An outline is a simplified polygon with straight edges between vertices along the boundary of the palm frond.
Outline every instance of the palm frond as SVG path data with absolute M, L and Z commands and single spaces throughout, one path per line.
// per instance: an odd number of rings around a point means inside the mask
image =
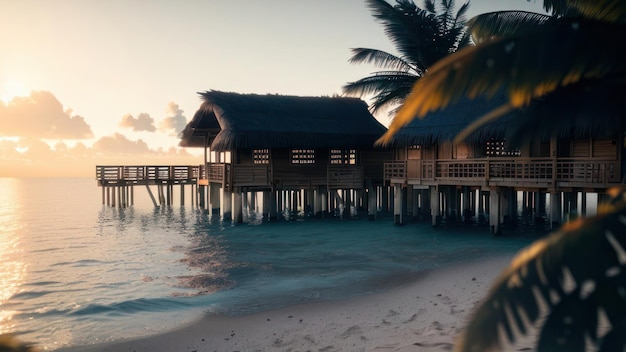
M 415 31 L 420 30 L 424 30 L 424 28 L 416 28 L 415 24 L 408 16 L 406 10 L 413 17 L 419 18 L 419 23 L 428 23 L 433 21 L 428 18 L 428 14 L 424 11 L 415 7 L 412 13 L 410 8 L 400 9 L 395 8 L 384 0 L 367 0 L 367 3 L 372 13 L 373 17 L 380 21 L 383 25 L 385 33 L 395 47 L 402 56 L 416 63 L 421 63 L 427 67 L 429 63 L 424 63 L 424 59 L 421 55 L 422 51 L 418 49 L 423 47 L 428 44 L 421 42 L 422 37 L 414 35 Z M 400 2 L 401 5 L 407 2 Z
M 626 23 L 626 2 L 619 0 L 544 0 L 544 7 L 547 11 L 559 16 L 578 17 L 580 16 L 592 19 L 614 23 Z
M 459 25 L 464 26 L 466 26 L 465 25 L 467 21 L 466 16 L 469 9 L 470 4 L 469 1 L 468 1 L 461 6 L 455 15 L 454 24 L 455 27 Z
M 434 0 L 425 0 L 424 3 L 424 9 L 429 12 L 432 13 L 436 13 L 436 5 Z
M 382 67 L 399 71 L 408 72 L 416 69 L 403 59 L 394 55 L 381 50 L 362 48 L 354 48 L 350 50 L 353 52 L 353 56 L 349 59 L 349 63 L 354 64 L 371 63 L 378 67 Z
M 561 329 L 557 319 L 584 326 L 583 331 L 592 330 L 595 322 L 580 322 L 581 316 L 588 317 L 590 313 L 571 314 L 566 306 L 578 300 L 597 315 L 598 311 L 611 309 L 609 296 L 624 301 L 626 297 L 622 288 L 626 275 L 626 202 L 620 189 L 614 203 L 601 206 L 596 216 L 571 222 L 565 225 L 558 231 L 536 242 L 518 254 L 498 278 L 486 297 L 475 312 L 472 319 L 455 347 L 456 352 L 491 351 L 500 348 L 505 339 L 513 343 L 522 334 L 544 314 L 543 309 L 552 315 L 547 321 L 553 331 Z M 551 342 L 544 340 L 547 346 Z M 578 310 L 584 309 L 579 305 Z
M 576 352 L 586 352 L 586 338 L 597 340 L 596 332 L 598 327 L 598 306 L 589 304 L 586 304 L 587 299 L 582 299 L 580 289 L 575 289 L 574 291 L 561 297 L 559 303 L 554 307 L 543 324 L 537 344 L 537 352 L 561 351 Z
M 498 39 L 462 49 L 441 60 L 430 68 L 427 74 L 417 82 L 403 106 L 392 122 L 387 133 L 380 140 L 389 141 L 393 134 L 416 117 L 423 117 L 429 112 L 444 108 L 464 97 L 473 99 L 479 96 L 493 97 L 497 92 L 505 91 L 513 108 L 520 108 L 529 104 L 533 100 L 560 88 L 582 80 L 600 78 L 612 72 L 623 70 L 626 64 L 626 48 L 616 44 L 606 33 L 612 33 L 618 38 L 626 38 L 626 27 L 593 21 L 579 20 L 574 21 L 564 19 L 541 27 L 536 31 L 528 32 L 523 35 Z
M 371 94 L 375 94 L 370 105 L 370 111 L 375 112 L 394 103 L 400 103 L 406 98 L 415 82 L 420 77 L 413 74 L 394 71 L 380 71 L 371 76 L 363 78 L 357 81 L 346 84 L 343 88 L 344 93 L 351 96 L 361 96 Z
M 619 138 L 616 134 L 620 129 L 620 125 L 623 124 L 625 107 L 624 100 L 626 93 L 625 79 L 618 76 L 596 80 L 585 80 L 559 89 L 533 101 L 530 105 L 519 110 L 520 116 L 507 124 L 507 134 L 506 139 L 517 145 L 521 145 L 526 141 L 533 139 L 548 140 L 552 137 L 587 138 L 591 136 L 603 136 L 611 138 Z
M 482 14 L 474 17 L 468 21 L 468 27 L 475 41 L 479 43 L 498 37 L 505 37 L 515 35 L 532 30 L 536 30 L 536 25 L 541 25 L 553 17 L 547 15 L 523 11 L 501 11 Z
M 347 84 L 343 87 L 344 93 L 351 96 L 356 95 L 364 95 L 390 90 L 396 87 L 408 88 L 407 93 L 408 94 L 413 84 L 417 81 L 418 76 L 412 74 L 394 71 L 379 71 L 372 75 Z
M 369 107 L 371 113 L 373 114 L 379 111 L 389 109 L 392 111 L 396 110 L 405 98 L 410 90 L 410 86 L 404 89 L 400 88 L 382 92 L 374 97 Z
M 626 317 L 613 326 L 612 330 L 604 336 L 602 340 L 600 345 L 599 352 L 603 352 L 622 351 L 626 350 Z

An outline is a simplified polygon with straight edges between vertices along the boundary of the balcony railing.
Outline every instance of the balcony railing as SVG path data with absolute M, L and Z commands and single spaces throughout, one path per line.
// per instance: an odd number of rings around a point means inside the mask
M 96 178 L 101 185 L 106 184 L 122 183 L 129 184 L 134 183 L 139 184 L 174 183 L 193 182 L 197 181 L 200 175 L 200 168 L 197 166 L 104 166 L 98 165 L 96 168 Z
M 581 187 L 587 185 L 597 187 L 604 187 L 620 182 L 620 162 L 616 160 L 603 160 L 588 158 L 560 158 L 555 160 L 548 158 L 517 158 L 497 158 L 454 160 L 417 160 L 395 161 L 385 163 L 384 172 L 384 180 L 396 183 L 405 183 L 410 180 L 414 182 L 450 182 L 485 184 L 517 182 L 521 185 L 533 183 L 557 184 Z
M 202 180 L 207 180 L 211 183 L 220 183 L 226 190 L 233 186 L 242 187 L 271 187 L 274 182 L 292 187 L 298 185 L 327 185 L 330 189 L 351 188 L 362 188 L 364 183 L 363 167 L 359 165 L 330 165 L 326 167 L 326 174 L 312 175 L 304 176 L 300 174 L 277 176 L 273 174 L 272 166 L 266 164 L 258 165 L 245 165 L 225 163 L 207 163 L 206 166 L 200 166 L 199 171 Z

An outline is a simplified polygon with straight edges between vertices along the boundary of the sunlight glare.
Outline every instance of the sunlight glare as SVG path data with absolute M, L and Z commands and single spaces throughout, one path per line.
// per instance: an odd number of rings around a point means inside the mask
M 10 80 L 4 82 L 0 88 L 0 101 L 1 99 L 6 106 L 16 97 L 28 96 L 29 93 L 25 86 L 20 82 L 15 80 Z
M 27 269 L 27 265 L 21 260 L 20 235 L 21 226 L 19 222 L 19 217 L 16 213 L 16 187 L 12 187 L 13 180 L 9 179 L 0 183 L 0 190 L 2 190 L 0 197 L 0 334 L 6 333 L 11 331 L 13 327 L 11 321 L 16 312 L 4 307 L 5 303 L 19 291 L 25 280 Z

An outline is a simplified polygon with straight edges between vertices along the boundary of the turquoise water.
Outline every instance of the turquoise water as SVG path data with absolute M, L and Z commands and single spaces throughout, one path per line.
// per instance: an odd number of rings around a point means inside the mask
M 247 224 L 232 225 L 189 205 L 154 208 L 145 189 L 135 189 L 136 206 L 124 209 L 106 207 L 101 204 L 101 193 L 94 180 L 88 178 L 0 179 L 0 333 L 11 332 L 45 350 L 139 336 L 160 332 L 191 321 L 208 312 L 238 315 L 309 301 L 334 300 L 383 291 L 413 279 L 421 271 L 452 263 L 516 251 L 529 243 L 535 237 L 522 235 L 491 237 L 486 228 L 460 227 L 452 229 L 434 229 L 426 222 L 394 227 L 390 217 L 377 220 L 327 218 L 322 220 L 311 218 L 272 222 L 253 221 Z

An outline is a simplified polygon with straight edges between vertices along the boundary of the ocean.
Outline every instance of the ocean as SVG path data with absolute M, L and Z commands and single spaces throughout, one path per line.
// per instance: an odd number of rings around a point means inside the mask
M 530 233 L 496 237 L 489 235 L 487 227 L 462 226 L 444 229 L 434 228 L 427 222 L 416 222 L 394 227 L 391 216 L 382 216 L 375 221 L 368 221 L 367 216 L 345 219 L 330 217 L 323 219 L 301 217 L 270 222 L 255 219 L 243 224 L 232 224 L 191 205 L 154 207 L 145 188 L 135 188 L 135 205 L 123 209 L 102 205 L 100 189 L 93 178 L 0 178 L 0 333 L 11 333 L 43 350 L 55 350 L 65 347 L 97 343 L 158 333 L 189 323 L 208 313 L 239 315 L 313 301 L 339 300 L 391 289 L 417 277 L 419 272 L 442 266 L 492 255 L 511 254 L 529 244 L 538 235 Z

